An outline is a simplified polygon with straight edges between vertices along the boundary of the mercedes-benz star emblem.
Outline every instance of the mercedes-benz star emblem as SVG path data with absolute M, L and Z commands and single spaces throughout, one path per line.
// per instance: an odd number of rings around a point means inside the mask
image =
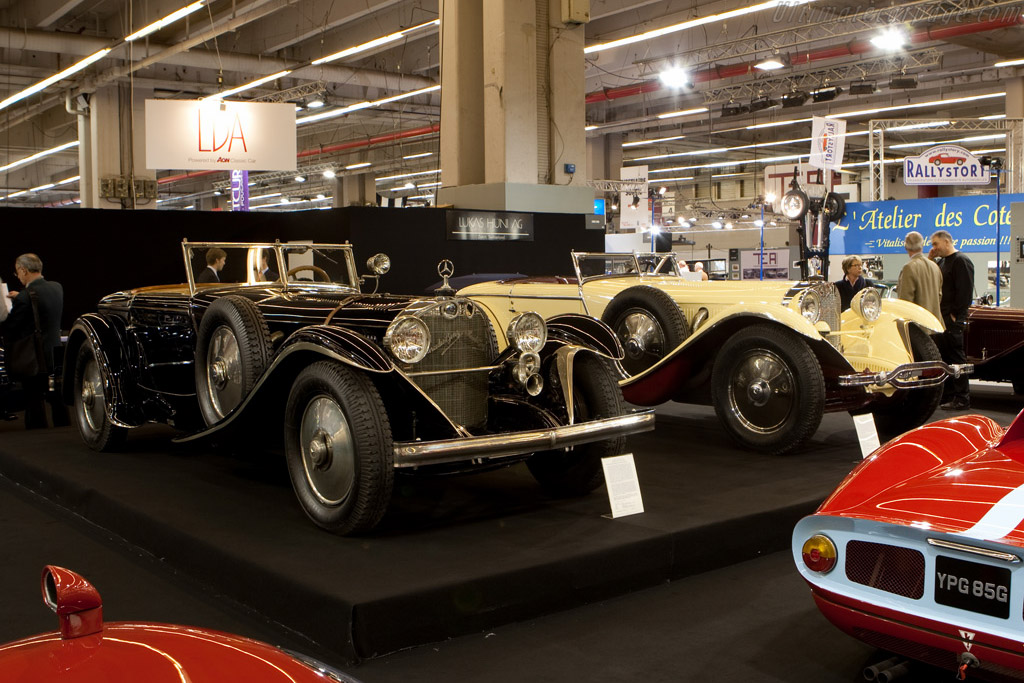
M 454 267 L 453 262 L 447 259 L 443 259 L 439 264 L 438 269 L 438 273 L 441 277 L 446 279 L 450 277 L 454 274 Z

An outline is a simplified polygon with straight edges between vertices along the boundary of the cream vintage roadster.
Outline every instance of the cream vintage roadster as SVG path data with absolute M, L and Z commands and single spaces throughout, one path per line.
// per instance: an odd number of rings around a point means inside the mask
M 683 276 L 672 253 L 572 253 L 574 276 L 530 277 L 474 284 L 458 292 L 484 306 L 500 327 L 525 310 L 537 310 L 543 317 L 563 313 L 583 313 L 600 318 L 614 330 L 625 348 L 621 385 L 627 401 L 650 407 L 667 401 L 712 405 L 726 430 L 743 445 L 772 454 L 795 449 L 816 431 L 825 411 L 872 412 L 881 433 L 896 434 L 925 423 L 938 405 L 945 376 L 969 371 L 969 366 L 950 366 L 942 362 L 930 335 L 942 330 L 940 322 L 925 309 L 901 300 L 884 300 L 872 287 L 857 293 L 849 310 L 840 312 L 840 298 L 834 284 L 784 281 L 694 281 Z

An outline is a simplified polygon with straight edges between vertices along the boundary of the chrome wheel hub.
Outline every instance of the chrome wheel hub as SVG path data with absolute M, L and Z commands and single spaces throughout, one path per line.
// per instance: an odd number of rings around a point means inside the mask
M 768 349 L 754 349 L 743 355 L 736 363 L 730 377 L 728 392 L 729 409 L 740 423 L 748 430 L 765 434 L 774 432 L 781 428 L 796 409 L 799 396 L 798 386 L 791 370 L 781 357 Z
M 208 346 L 206 380 L 211 406 L 218 419 L 224 418 L 242 401 L 242 378 L 241 357 L 237 338 L 228 326 L 220 326 L 212 333 Z
M 95 432 L 102 430 L 106 416 L 105 408 L 102 376 L 99 365 L 94 357 L 90 357 L 82 370 L 81 383 L 79 390 L 79 402 L 76 406 L 79 421 L 85 429 Z
M 307 482 L 313 495 L 324 505 L 338 506 L 346 500 L 354 487 L 356 476 L 356 465 L 355 446 L 348 422 L 338 402 L 332 396 L 320 395 L 313 398 L 307 405 L 302 416 L 299 432 L 299 437 L 303 466 Z
M 647 310 L 635 308 L 629 310 L 620 318 L 615 331 L 622 343 L 625 351 L 624 368 L 631 374 L 637 374 L 652 365 L 664 355 L 666 342 L 665 333 L 658 321 Z

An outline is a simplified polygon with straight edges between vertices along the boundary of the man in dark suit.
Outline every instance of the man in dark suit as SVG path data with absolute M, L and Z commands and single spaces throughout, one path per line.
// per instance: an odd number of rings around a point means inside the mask
M 931 235 L 932 249 L 929 256 L 942 259 L 939 265 L 942 277 L 940 308 L 945 331 L 935 336 L 943 361 L 952 364 L 966 363 L 964 336 L 969 309 L 973 299 L 974 285 L 974 263 L 954 247 L 951 234 L 945 230 L 938 230 Z M 944 383 L 943 402 L 940 407 L 944 410 L 966 410 L 970 408 L 969 380 L 966 374 L 958 378 L 948 377 Z
M 270 267 L 268 255 L 266 251 L 261 254 L 260 261 L 261 264 L 257 274 L 257 281 L 274 282 L 279 280 L 279 274 Z
M 215 283 L 220 282 L 219 272 L 223 269 L 226 262 L 226 253 L 223 249 L 215 247 L 207 251 L 205 257 L 207 267 L 199 274 L 195 278 L 195 283 Z
M 9 296 L 13 299 L 12 308 L 7 317 L 0 325 L 0 333 L 7 344 L 30 336 L 34 333 L 36 325 L 31 293 L 35 294 L 40 329 L 43 339 L 43 366 L 35 376 L 15 378 L 21 380 L 25 392 L 27 429 L 44 428 L 48 426 L 44 403 L 48 394 L 49 375 L 54 371 L 55 355 L 61 349 L 60 328 L 63 303 L 63 290 L 61 284 L 46 280 L 42 275 L 42 262 L 36 254 L 27 253 L 17 257 L 14 271 L 24 288 L 19 292 L 11 292 Z M 49 397 L 55 427 L 68 424 L 67 412 L 56 393 L 50 393 Z

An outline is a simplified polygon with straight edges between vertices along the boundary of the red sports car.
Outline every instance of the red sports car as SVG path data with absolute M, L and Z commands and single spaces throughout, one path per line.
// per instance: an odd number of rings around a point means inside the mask
M 953 156 L 943 153 L 938 154 L 929 158 L 929 163 L 932 163 L 936 165 L 949 164 L 962 165 L 966 162 L 964 157 Z
M 231 634 L 186 626 L 138 622 L 103 622 L 101 594 L 88 582 L 74 571 L 48 565 L 42 572 L 43 601 L 58 614 L 59 631 L 37 635 L 0 646 L 0 680 L 22 683 L 185 683 L 326 683 L 359 683 L 356 679 L 313 659 L 291 654 L 270 645 Z
M 814 514 L 799 522 L 793 536 L 793 558 L 822 613 L 843 631 L 871 645 L 965 675 L 986 674 L 1004 679 L 1024 679 L 1024 419 L 1023 412 L 1006 431 L 989 418 L 973 415 L 938 421 L 910 432 L 876 450 L 849 475 Z

